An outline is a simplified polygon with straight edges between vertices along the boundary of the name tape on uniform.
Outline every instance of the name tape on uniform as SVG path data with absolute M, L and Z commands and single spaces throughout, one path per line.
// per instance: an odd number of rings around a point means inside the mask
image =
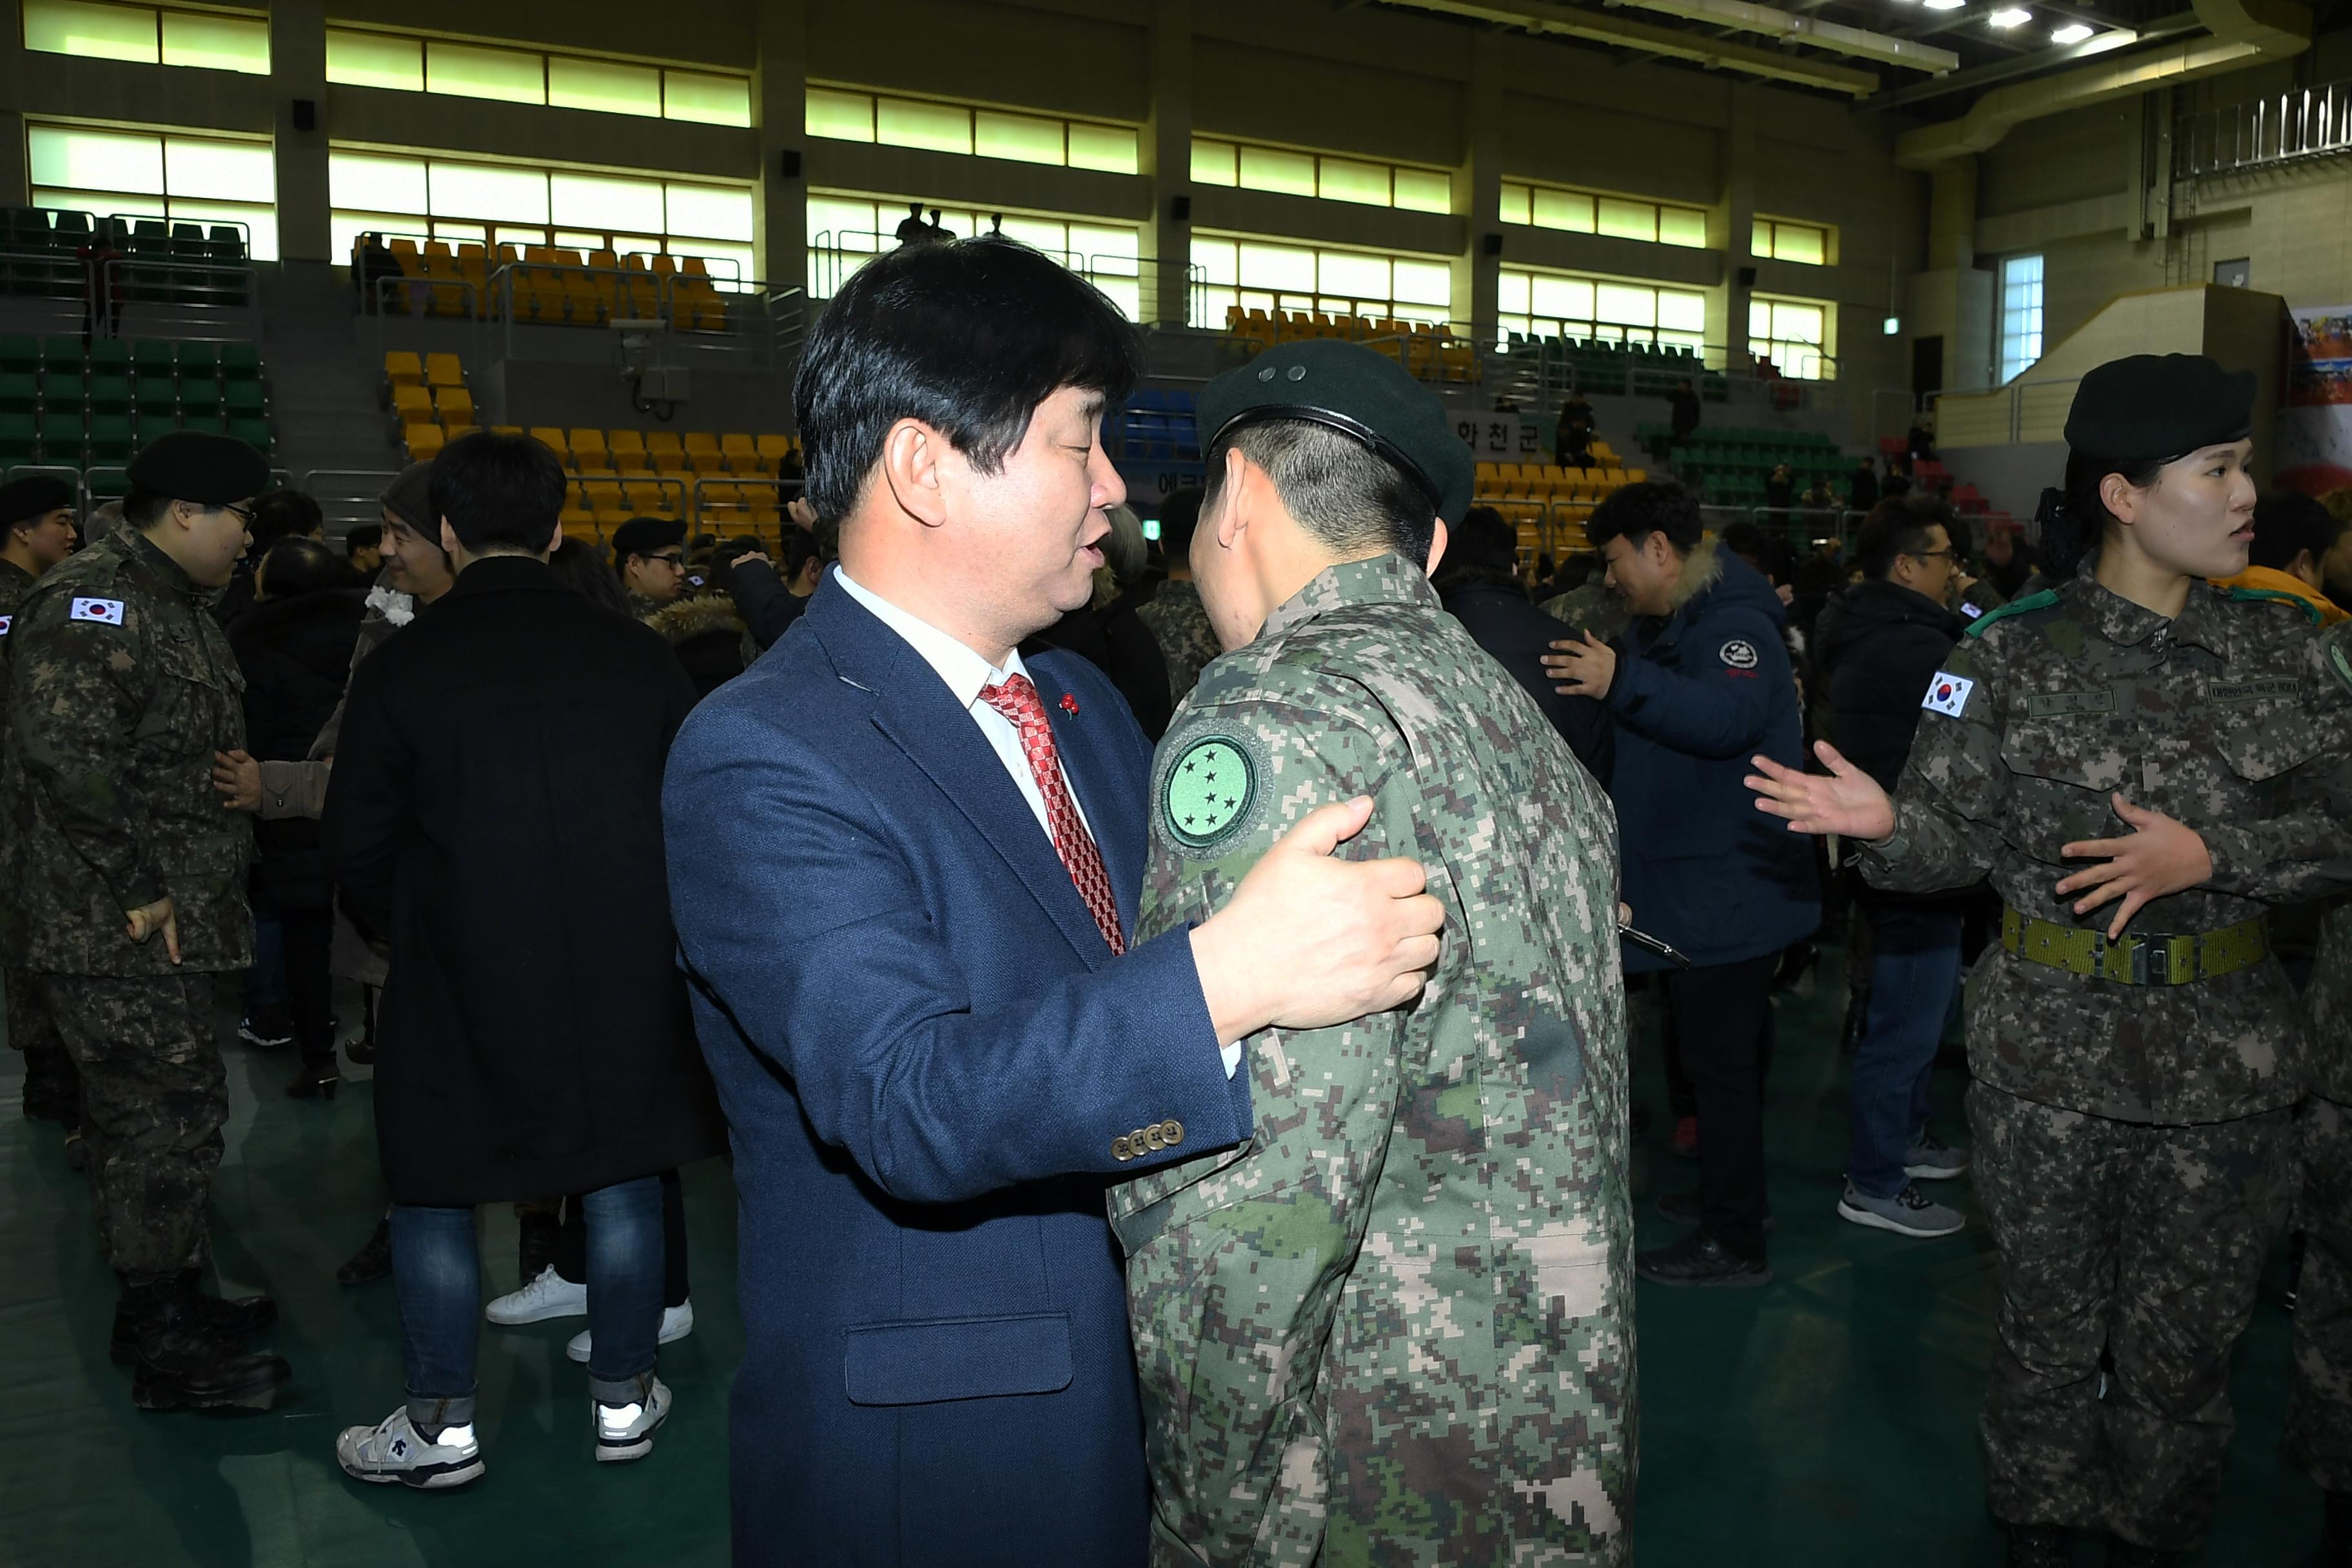
M 1974 687 L 1974 680 L 1938 670 L 1929 684 L 1923 703 L 1924 709 L 1954 718 L 1960 718 Z
M 125 607 L 123 600 L 90 597 L 77 597 L 70 602 L 69 620 L 121 626 L 124 624 Z

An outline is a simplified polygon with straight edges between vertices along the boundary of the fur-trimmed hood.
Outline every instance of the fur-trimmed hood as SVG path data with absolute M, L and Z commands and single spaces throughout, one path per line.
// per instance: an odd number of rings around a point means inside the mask
M 1699 542 L 1685 556 L 1670 596 L 1673 612 L 1681 610 L 1688 602 L 1717 584 L 1723 577 L 1723 560 L 1717 535 L 1710 531 L 1704 534 Z
M 676 601 L 646 618 L 644 622 L 675 645 L 699 637 L 721 632 L 740 637 L 748 629 L 729 596 L 704 595 Z

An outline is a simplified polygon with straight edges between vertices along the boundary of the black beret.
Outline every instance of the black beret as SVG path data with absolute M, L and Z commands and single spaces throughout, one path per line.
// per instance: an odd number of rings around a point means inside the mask
M 0 529 L 41 517 L 57 510 L 75 508 L 77 497 L 74 486 L 53 475 L 32 473 L 0 487 Z
M 175 500 L 214 507 L 253 498 L 271 487 L 271 475 L 268 461 L 254 447 L 243 441 L 203 431 L 179 430 L 160 437 L 136 454 L 126 471 L 132 487 Z
M 2253 372 L 2227 372 L 2208 356 L 2176 353 L 2134 355 L 2102 364 L 2084 374 L 2078 385 L 2063 434 L 2070 449 L 2087 456 L 2116 461 L 2170 460 L 2205 447 L 2240 440 L 2251 435 L 2256 383 Z
M 636 516 L 619 525 L 613 532 L 611 543 L 615 563 L 632 554 L 646 555 L 681 544 L 686 537 L 687 526 L 682 521 Z
M 1339 430 L 1402 470 L 1428 498 L 1436 515 L 1451 525 L 1458 523 L 1470 506 L 1475 470 L 1474 454 L 1452 427 L 1442 401 L 1396 361 L 1365 345 L 1332 339 L 1312 339 L 1278 345 L 1245 365 L 1211 380 L 1200 395 L 1197 411 L 1202 451 L 1208 453 L 1218 440 L 1250 425 L 1275 419 L 1301 419 Z

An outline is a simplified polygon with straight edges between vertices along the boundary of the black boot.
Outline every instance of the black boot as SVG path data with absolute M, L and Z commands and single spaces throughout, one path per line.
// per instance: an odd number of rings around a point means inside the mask
M 275 1325 L 278 1315 L 275 1300 L 266 1296 L 225 1299 L 201 1292 L 198 1269 L 184 1270 L 174 1284 L 176 1310 L 186 1325 L 224 1342 L 235 1344 L 262 1333 Z M 110 1341 L 110 1356 L 116 1365 L 127 1365 L 135 1363 L 141 1339 L 152 1325 L 155 1309 L 141 1300 L 141 1293 L 126 1288 L 119 1301 Z
M 331 1057 L 321 1060 L 305 1059 L 285 1091 L 290 1097 L 299 1099 L 323 1099 L 331 1102 L 341 1083 L 340 1072 Z
M 337 1269 L 336 1278 L 339 1284 L 349 1287 L 374 1282 L 389 1277 L 392 1268 L 388 1219 L 380 1220 L 370 1238 L 353 1257 Z
M 176 1279 L 162 1285 L 126 1289 L 124 1304 L 138 1333 L 134 1353 L 133 1404 L 145 1411 L 232 1406 L 268 1409 L 291 1377 L 290 1365 L 276 1355 L 248 1353 L 204 1328 L 194 1295 Z
M 2352 1568 L 2352 1492 L 2330 1490 L 2325 1493 L 2325 1532 L 2319 1563 L 2321 1568 Z
M 2009 1539 L 2007 1563 L 2010 1568 L 2071 1568 L 2071 1534 L 2064 1526 L 2044 1524 L 2011 1524 L 2006 1527 Z
M 2186 1561 L 2186 1553 L 2147 1547 L 2116 1537 L 2112 1539 L 2106 1559 L 2107 1568 L 2175 1568 Z

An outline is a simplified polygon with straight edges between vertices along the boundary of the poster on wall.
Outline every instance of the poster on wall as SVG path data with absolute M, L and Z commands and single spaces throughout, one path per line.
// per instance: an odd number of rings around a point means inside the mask
M 2286 357 L 2286 385 L 2276 422 L 2274 482 L 2280 487 L 2316 496 L 2352 486 L 2352 304 L 2291 310 L 2292 335 Z

